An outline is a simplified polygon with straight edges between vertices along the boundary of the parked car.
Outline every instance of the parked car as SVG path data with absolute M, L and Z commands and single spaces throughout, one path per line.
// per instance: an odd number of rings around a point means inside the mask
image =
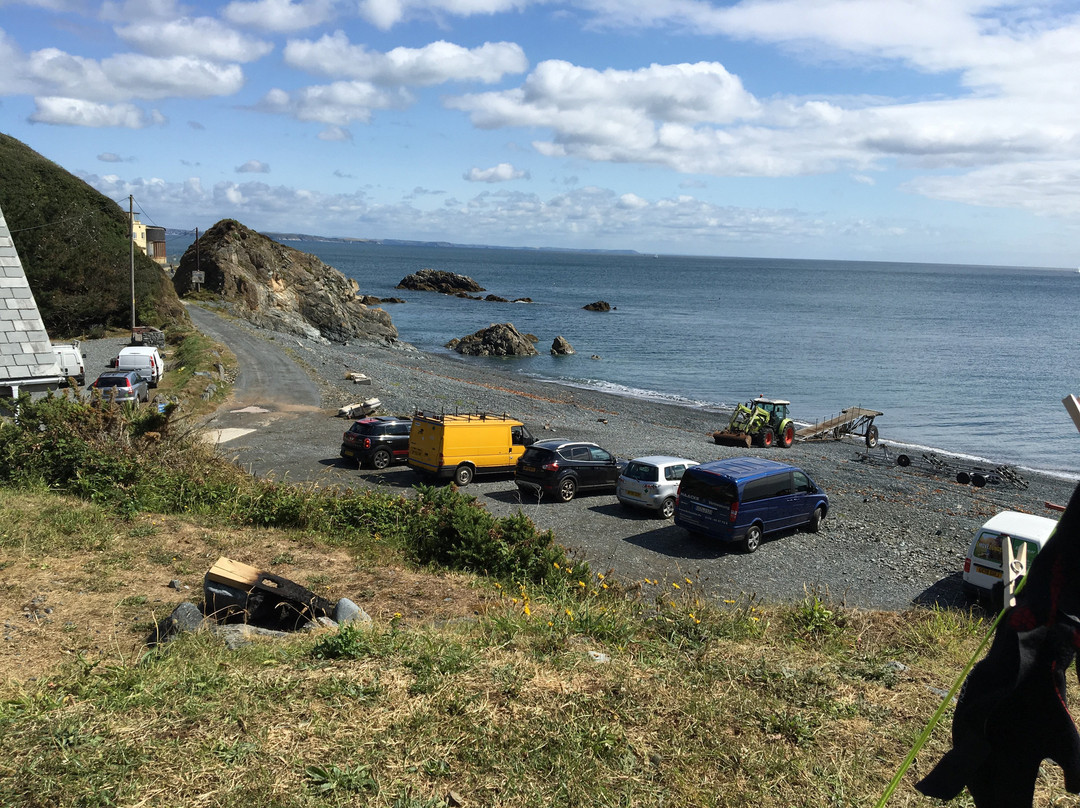
M 374 416 L 357 420 L 344 432 L 340 450 L 341 457 L 354 459 L 359 466 L 369 465 L 376 469 L 385 469 L 393 462 L 407 462 L 409 454 L 410 431 L 413 422 L 409 419 L 393 416 Z
M 1013 511 L 1003 511 L 991 518 L 976 531 L 969 546 L 964 563 L 962 577 L 962 588 L 966 595 L 973 598 L 988 600 L 995 609 L 1002 608 L 1003 590 L 1002 584 L 1004 564 L 1003 537 L 1011 540 L 1014 558 L 1019 557 L 1022 546 L 1026 545 L 1028 566 L 1057 528 L 1057 521 L 1045 517 Z
M 116 367 L 120 370 L 135 370 L 147 379 L 149 387 L 156 388 L 164 373 L 164 362 L 156 346 L 130 346 L 122 348 L 116 360 Z
M 622 467 L 614 455 L 592 442 L 549 439 L 536 442 L 526 448 L 517 463 L 515 471 L 515 480 L 519 489 L 533 493 L 554 495 L 564 502 L 572 500 L 578 491 L 614 490 Z
M 828 511 L 828 497 L 803 470 L 791 465 L 755 457 L 740 457 L 700 464 L 687 470 L 680 484 L 674 517 L 676 524 L 693 534 L 728 542 L 738 542 L 746 552 L 751 553 L 758 549 L 765 535 L 780 530 L 805 526 L 810 532 L 817 532 Z
M 74 378 L 79 385 L 85 384 L 85 359 L 78 341 L 73 341 L 66 344 L 53 344 L 52 348 L 62 376 L 66 378 Z
M 534 438 L 528 428 L 521 422 L 508 416 L 483 412 L 468 414 L 434 414 L 418 412 L 414 415 L 409 464 L 420 476 L 436 479 L 451 478 L 458 487 L 468 485 L 476 475 L 511 473 L 526 447 L 534 442 Z
M 119 370 L 105 372 L 99 376 L 92 385 L 94 389 L 98 390 L 106 401 L 125 402 L 145 402 L 149 400 L 149 388 L 147 380 L 136 371 L 132 370 L 124 371 Z
M 674 515 L 677 492 L 684 473 L 688 468 L 698 465 L 697 461 L 668 456 L 648 456 L 630 460 L 617 480 L 616 495 L 621 505 L 653 510 L 659 518 L 669 519 Z

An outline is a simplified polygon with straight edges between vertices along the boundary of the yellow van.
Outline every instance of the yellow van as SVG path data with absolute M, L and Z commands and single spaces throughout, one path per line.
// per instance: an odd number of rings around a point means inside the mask
M 418 412 L 414 414 L 409 443 L 408 464 L 422 475 L 438 478 L 451 478 L 459 486 L 468 485 L 476 474 L 504 473 L 513 472 L 519 456 L 536 440 L 522 422 L 505 415 L 482 413 L 473 414 L 437 415 Z

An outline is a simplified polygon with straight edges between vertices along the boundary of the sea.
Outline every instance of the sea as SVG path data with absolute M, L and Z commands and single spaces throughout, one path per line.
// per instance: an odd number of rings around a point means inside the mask
M 1080 270 L 878 262 L 709 257 L 320 241 L 283 242 L 313 254 L 357 281 L 362 294 L 406 298 L 407 304 L 385 305 L 402 339 L 426 351 L 555 383 L 717 411 L 717 429 L 727 424 L 723 412 L 758 395 L 789 400 L 792 417 L 800 424 L 818 423 L 853 405 L 877 411 L 881 441 L 910 453 L 947 452 L 986 462 L 1080 479 L 1080 435 L 1061 399 L 1080 390 L 1078 343 L 1070 328 L 1080 310 Z M 450 340 L 503 321 L 538 337 L 539 357 L 501 359 L 461 357 L 444 346 Z M 506 299 L 531 298 L 532 303 L 498 303 L 395 289 L 403 277 L 426 267 L 470 276 L 489 293 Z M 550 342 L 560 334 L 572 344 L 576 355 L 550 356 Z M 609 313 L 586 311 L 584 305 L 603 300 L 611 305 Z

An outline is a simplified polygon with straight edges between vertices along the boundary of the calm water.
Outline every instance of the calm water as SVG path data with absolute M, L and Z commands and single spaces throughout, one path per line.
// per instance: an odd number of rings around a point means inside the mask
M 443 344 L 496 322 L 508 322 L 539 337 L 540 357 L 499 360 L 465 359 L 560 382 L 682 402 L 690 406 L 726 408 L 759 394 L 790 399 L 795 420 L 813 423 L 854 404 L 884 412 L 878 423 L 883 440 L 941 449 L 1037 469 L 1080 475 L 1080 436 L 1060 402 L 1067 393 L 1080 393 L 1075 340 L 1069 329 L 1080 303 L 1080 275 L 1073 271 L 972 266 L 564 253 L 519 250 L 416 247 L 294 242 L 357 280 L 363 294 L 406 297 L 408 304 L 386 306 L 402 339 L 428 351 L 448 353 Z M 499 304 L 393 289 L 404 276 L 425 267 L 467 274 L 492 293 L 506 298 L 531 297 L 535 304 Z M 545 352 L 557 334 L 568 339 L 578 354 L 554 358 Z M 583 311 L 583 304 L 606 299 L 616 310 L 606 314 Z

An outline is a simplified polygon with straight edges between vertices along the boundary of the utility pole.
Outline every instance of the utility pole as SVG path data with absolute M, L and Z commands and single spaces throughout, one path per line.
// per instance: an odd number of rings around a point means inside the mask
M 133 195 L 129 195 L 129 239 L 130 261 L 131 303 L 131 326 L 133 335 L 136 325 L 135 283 L 134 233 L 133 220 Z

